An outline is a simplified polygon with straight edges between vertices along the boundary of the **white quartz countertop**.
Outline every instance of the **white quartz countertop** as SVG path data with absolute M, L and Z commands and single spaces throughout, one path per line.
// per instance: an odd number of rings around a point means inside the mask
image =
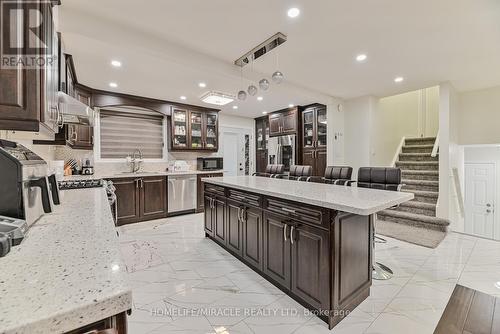
M 153 172 L 143 171 L 137 173 L 121 172 L 115 172 L 107 173 L 105 172 L 101 173 L 97 173 L 93 175 L 77 175 L 65 176 L 63 180 L 72 180 L 95 179 L 106 179 L 136 177 L 164 176 L 190 175 L 223 173 L 223 170 L 203 171 L 177 171 L 173 172 L 163 171 L 157 171 Z
M 283 179 L 277 179 L 254 176 L 231 176 L 227 177 L 204 178 L 203 181 L 207 183 L 228 187 L 293 201 L 361 215 L 370 215 L 382 210 L 386 209 L 410 200 L 414 198 L 414 194 L 402 192 L 387 191 L 327 184 L 303 182 Z
M 125 311 L 132 308 L 132 292 L 127 283 L 125 267 L 121 257 L 118 238 L 104 188 L 61 191 L 61 199 L 62 205 L 56 206 L 53 213 L 45 215 L 32 226 L 21 245 L 13 247 L 8 255 L 0 259 L 0 334 L 12 334 L 63 333 Z

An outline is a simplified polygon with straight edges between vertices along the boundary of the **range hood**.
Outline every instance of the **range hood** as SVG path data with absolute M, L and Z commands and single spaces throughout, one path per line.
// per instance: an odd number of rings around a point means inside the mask
M 72 97 L 63 92 L 59 91 L 58 94 L 58 101 L 61 120 L 63 124 L 74 124 L 81 125 L 94 126 L 95 113 L 94 110 L 83 103 Z

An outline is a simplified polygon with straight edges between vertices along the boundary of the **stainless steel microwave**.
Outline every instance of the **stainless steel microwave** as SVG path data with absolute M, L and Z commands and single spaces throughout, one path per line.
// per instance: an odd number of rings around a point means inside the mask
M 222 170 L 223 168 L 223 158 L 219 157 L 204 157 L 202 158 L 197 158 L 197 169 L 202 171 L 211 170 Z

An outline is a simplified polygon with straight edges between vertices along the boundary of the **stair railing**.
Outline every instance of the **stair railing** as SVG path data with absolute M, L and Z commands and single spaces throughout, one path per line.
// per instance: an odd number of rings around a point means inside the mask
M 393 158 L 391 166 L 396 167 L 396 163 L 399 159 L 399 156 L 402 151 L 403 146 L 405 145 L 406 138 L 407 137 L 403 136 L 397 149 Z
M 436 157 L 438 153 L 439 147 L 439 131 L 438 131 L 434 144 L 433 149 L 431 155 L 431 157 Z
M 460 212 L 461 218 L 465 218 L 465 213 L 464 200 L 460 184 L 460 178 L 459 173 L 457 168 L 452 168 L 451 171 L 451 180 L 453 185 L 454 193 L 455 198 L 457 203 L 456 203 L 459 214 Z

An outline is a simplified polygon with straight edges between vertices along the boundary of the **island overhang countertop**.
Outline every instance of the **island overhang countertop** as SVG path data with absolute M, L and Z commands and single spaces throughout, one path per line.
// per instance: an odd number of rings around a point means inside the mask
M 279 179 L 254 176 L 223 176 L 225 177 L 203 178 L 202 180 L 207 183 L 265 195 L 302 203 L 360 215 L 370 215 L 411 200 L 415 197 L 412 193 L 380 190 L 318 183 L 293 181 L 294 180 Z
M 132 308 L 132 292 L 127 282 L 126 269 L 121 256 L 118 239 L 106 193 L 104 188 L 61 191 L 61 205 L 54 207 L 54 212 L 45 215 L 32 226 L 20 246 L 15 246 L 7 256 L 0 259 L 0 334 L 12 334 L 63 333 L 127 311 Z

